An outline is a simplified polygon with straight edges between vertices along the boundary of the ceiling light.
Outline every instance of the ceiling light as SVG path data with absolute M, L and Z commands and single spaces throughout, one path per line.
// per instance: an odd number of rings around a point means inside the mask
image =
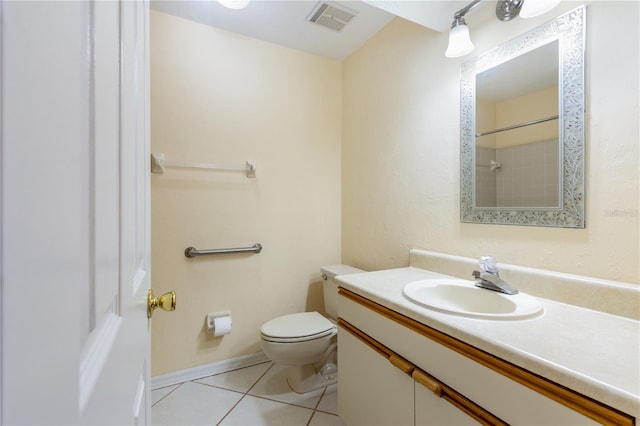
M 224 6 L 231 9 L 242 9 L 246 7 L 249 3 L 249 0 L 218 0 L 219 3 Z
M 444 56 L 452 58 L 464 56 L 474 50 L 474 46 L 470 38 L 469 30 L 464 19 L 460 17 L 454 20 L 449 35 L 449 43 Z
M 520 12 L 520 16 L 523 18 L 532 18 L 543 14 L 549 11 L 555 7 L 560 3 L 560 0 L 526 0 L 524 3 Z

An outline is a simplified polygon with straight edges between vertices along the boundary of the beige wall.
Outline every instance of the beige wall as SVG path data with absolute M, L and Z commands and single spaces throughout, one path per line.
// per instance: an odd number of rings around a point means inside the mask
M 259 351 L 259 326 L 265 321 L 288 312 L 322 309 L 319 267 L 340 262 L 341 200 L 341 65 L 342 64 L 151 11 L 151 152 L 165 152 L 167 159 L 200 162 L 239 164 L 250 158 L 257 162 L 257 179 L 222 172 L 169 169 L 164 175 L 152 175 L 152 287 L 156 293 L 177 290 L 177 309 L 174 313 L 156 312 L 153 319 L 152 350 L 153 376 Z M 251 245 L 258 242 L 264 245 L 262 254 L 186 259 L 182 253 L 188 245 L 204 249 Z M 215 339 L 204 332 L 206 313 L 229 309 L 233 313 L 233 333 Z
M 408 265 L 408 248 L 418 248 L 475 258 L 490 253 L 502 262 L 635 283 L 639 282 L 639 135 L 638 116 L 639 35 L 636 19 L 640 10 L 637 2 L 590 2 L 587 11 L 586 99 L 587 123 L 586 230 L 459 223 L 459 66 L 466 58 L 452 60 L 444 57 L 448 37 L 396 18 L 343 64 L 343 262 L 366 269 L 381 269 Z M 492 17 L 493 11 L 487 5 L 467 18 L 476 47 L 474 54 L 482 53 L 550 19 L 550 14 L 531 20 L 518 19 L 505 24 Z M 555 11 L 562 12 L 577 6 L 579 2 L 564 2 Z

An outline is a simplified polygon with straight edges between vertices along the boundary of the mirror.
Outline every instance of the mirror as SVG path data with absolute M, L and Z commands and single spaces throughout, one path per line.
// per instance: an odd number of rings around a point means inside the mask
M 549 43 L 510 60 L 498 66 L 476 74 L 475 180 L 476 207 L 539 207 L 558 208 L 560 185 L 559 177 L 558 74 L 558 40 Z M 533 70 L 530 64 L 537 64 Z
M 463 64 L 461 77 L 461 222 L 584 228 L 584 31 L 585 7 L 582 6 Z

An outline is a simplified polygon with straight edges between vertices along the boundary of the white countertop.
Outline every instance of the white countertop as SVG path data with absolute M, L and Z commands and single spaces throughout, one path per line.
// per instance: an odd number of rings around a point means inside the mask
M 443 278 L 448 276 L 416 268 L 409 267 L 396 269 L 339 276 L 340 285 L 345 288 L 424 324 L 530 371 L 640 419 L 640 322 L 629 319 L 540 298 L 544 308 L 543 315 L 531 319 L 507 321 L 468 318 L 437 312 L 413 303 L 402 294 L 403 287 L 411 281 L 433 278 Z

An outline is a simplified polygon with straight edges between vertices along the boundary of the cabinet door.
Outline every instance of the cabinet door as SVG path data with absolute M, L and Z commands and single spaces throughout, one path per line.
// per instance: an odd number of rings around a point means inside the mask
M 431 425 L 438 426 L 457 426 L 476 425 L 481 424 L 455 406 L 436 395 L 430 390 L 416 382 L 415 389 L 415 425 L 420 426 L 427 426 Z
M 339 329 L 338 336 L 339 343 L 338 358 L 339 367 L 338 376 L 338 409 L 340 417 L 350 426 L 400 425 L 414 425 L 414 382 L 411 377 L 392 365 L 389 361 L 358 339 L 342 329 Z

